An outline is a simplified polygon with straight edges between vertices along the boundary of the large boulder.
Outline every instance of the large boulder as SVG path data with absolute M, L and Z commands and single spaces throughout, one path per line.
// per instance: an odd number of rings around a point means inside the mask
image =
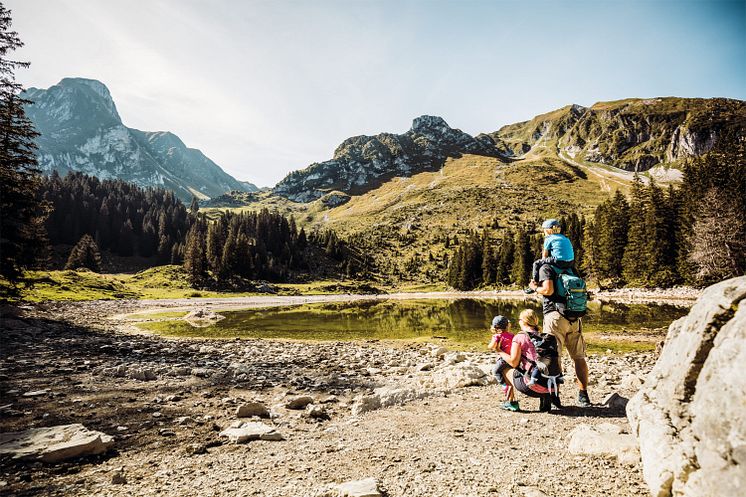
M 113 437 L 100 432 L 89 430 L 81 424 L 57 425 L 56 426 L 30 429 L 18 432 L 9 432 L 0 434 L 0 459 L 4 456 L 22 460 L 35 460 L 48 463 L 52 463 L 84 456 L 106 453 L 114 444 Z
M 708 496 L 733 497 L 746 495 L 746 378 L 742 371 L 746 360 L 746 303 L 740 304 L 746 296 L 746 276 L 723 281 L 706 289 L 687 315 L 671 324 L 662 353 L 640 390 L 627 405 L 627 415 L 639 442 L 645 480 L 654 496 Z

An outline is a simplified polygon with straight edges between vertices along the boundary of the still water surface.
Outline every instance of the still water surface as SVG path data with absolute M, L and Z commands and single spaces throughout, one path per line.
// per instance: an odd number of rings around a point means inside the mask
M 481 299 L 425 300 L 383 300 L 319 303 L 234 311 L 220 311 L 225 319 L 205 327 L 195 327 L 180 319 L 174 319 L 140 324 L 143 328 L 172 336 L 196 336 L 216 338 L 240 337 L 326 340 L 403 339 L 444 339 L 450 342 L 476 348 L 482 347 L 489 339 L 488 327 L 493 316 L 500 314 L 507 316 L 515 323 L 521 310 L 532 307 L 541 317 L 541 305 L 535 300 L 485 300 Z M 666 329 L 671 322 L 689 311 L 686 307 L 663 304 L 632 304 L 591 302 L 589 312 L 584 321 L 584 332 L 591 351 L 623 351 L 652 349 L 665 335 Z

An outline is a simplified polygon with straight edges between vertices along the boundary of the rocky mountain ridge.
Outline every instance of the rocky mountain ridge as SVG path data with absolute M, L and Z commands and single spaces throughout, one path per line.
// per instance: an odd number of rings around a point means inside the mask
M 48 89 L 29 88 L 22 96 L 34 102 L 26 107 L 27 114 L 41 134 L 37 139 L 39 166 L 47 174 L 56 169 L 61 175 L 71 170 L 79 171 L 105 179 L 121 179 L 146 187 L 163 187 L 173 190 L 182 200 L 188 200 L 194 195 L 200 198 L 209 198 L 231 190 L 257 191 L 255 186 L 235 179 L 223 171 L 220 167 L 198 150 L 189 148 L 174 133 L 142 131 L 126 127 L 122 122 L 108 88 L 99 81 L 80 78 L 66 78 Z
M 407 177 L 423 172 L 438 170 L 448 158 L 457 158 L 465 154 L 494 157 L 506 162 L 522 159 L 528 154 L 557 158 L 592 165 L 612 166 L 622 170 L 644 172 L 657 165 L 676 165 L 686 158 L 724 148 L 738 140 L 746 140 L 746 101 L 721 98 L 706 99 L 665 97 L 650 99 L 632 99 L 597 103 L 589 108 L 574 104 L 535 117 L 531 120 L 504 126 L 497 131 L 473 136 L 451 127 L 439 116 L 422 116 L 415 119 L 411 129 L 402 135 L 383 133 L 373 136 L 357 136 L 346 139 L 336 150 L 332 159 L 291 173 L 275 186 L 273 193 L 297 202 L 311 202 L 335 190 L 354 195 L 365 193 L 396 176 Z
M 274 193 L 298 202 L 309 202 L 320 198 L 332 191 L 339 190 L 351 194 L 363 193 L 396 176 L 410 176 L 417 173 L 439 169 L 448 158 L 457 158 L 465 154 L 500 157 L 500 152 L 487 137 L 476 138 L 458 129 L 452 128 L 440 117 L 426 115 L 414 119 L 411 129 L 403 134 L 382 133 L 374 136 L 357 136 L 349 138 L 337 147 L 331 160 L 313 164 L 304 170 L 292 172 L 274 187 Z
M 599 102 L 590 107 L 571 105 L 536 117 L 529 121 L 507 125 L 487 135 L 506 156 L 519 157 L 535 148 L 547 148 L 552 153 L 557 152 L 579 161 L 616 167 L 628 171 L 644 172 L 657 165 L 675 164 L 687 158 L 700 155 L 746 138 L 746 101 L 721 98 L 706 99 L 665 97 L 649 99 L 630 99 L 608 102 Z

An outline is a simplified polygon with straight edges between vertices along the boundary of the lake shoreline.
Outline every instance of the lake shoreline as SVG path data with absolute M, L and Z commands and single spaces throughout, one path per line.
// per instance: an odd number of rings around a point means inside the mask
M 541 297 L 534 294 L 528 295 L 519 290 L 502 290 L 500 291 L 456 291 L 434 292 L 400 292 L 380 294 L 327 294 L 292 296 L 271 295 L 215 298 L 206 297 L 200 298 L 154 299 L 127 300 L 128 303 L 137 303 L 138 313 L 154 313 L 166 310 L 190 310 L 201 306 L 215 310 L 236 310 L 253 308 L 316 303 L 373 300 L 479 299 L 532 300 L 540 301 Z M 670 304 L 692 307 L 702 290 L 689 287 L 678 287 L 670 289 L 625 289 L 600 291 L 591 289 L 592 298 L 602 302 Z M 125 313 L 115 315 L 119 318 L 124 317 Z
M 533 488 L 554 495 L 591 494 L 599 478 L 615 482 L 607 494 L 612 497 L 638 494 L 644 487 L 639 462 L 568 454 L 568 435 L 579 424 L 615 424 L 622 430 L 628 429 L 623 409 L 598 406 L 586 411 L 571 407 L 548 414 L 537 413 L 538 402 L 521 396 L 522 413 L 501 412 L 495 384 L 431 389 L 405 386 L 421 380 L 423 385 L 456 372 L 460 368 L 489 368 L 495 357 L 488 352 L 446 352 L 436 343 L 403 343 L 396 347 L 384 342 L 314 342 L 255 339 L 227 340 L 182 338 L 174 339 L 151 334 L 134 334 L 114 315 L 141 310 L 141 302 L 51 303 L 22 307 L 17 316 L 4 319 L 3 374 L 0 387 L 9 404 L 0 416 L 0 432 L 76 422 L 114 436 L 116 452 L 57 465 L 45 465 L 1 462 L 6 491 L 38 496 L 55 487 L 57 495 L 110 495 L 207 494 L 214 491 L 273 496 L 315 495 L 324 485 L 373 476 L 392 496 L 450 494 L 495 495 L 497 488 L 518 495 Z M 589 357 L 592 400 L 598 403 L 614 391 L 629 398 L 656 359 L 653 352 Z M 256 400 L 273 413 L 270 418 L 254 419 L 275 428 L 286 440 L 232 444 L 218 434 L 238 421 L 237 407 Z M 538 470 L 520 463 L 512 449 L 527 436 L 548 461 L 569 460 L 562 472 L 552 463 L 540 461 Z M 403 402 L 362 413 L 354 408 L 380 388 L 394 388 Z M 565 404 L 572 407 L 577 391 L 572 382 L 572 365 L 565 360 L 569 380 L 560 393 Z M 287 408 L 291 400 L 309 396 L 320 411 Z M 484 465 L 504 460 L 506 471 L 484 473 Z M 514 425 L 514 433 L 494 429 Z

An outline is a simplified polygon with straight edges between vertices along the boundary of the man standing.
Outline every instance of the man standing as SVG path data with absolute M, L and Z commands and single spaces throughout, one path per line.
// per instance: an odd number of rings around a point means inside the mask
M 559 344 L 559 353 L 565 346 L 575 365 L 576 380 L 579 390 L 577 405 L 581 407 L 592 407 L 587 390 L 588 378 L 588 368 L 586 360 L 586 347 L 582 332 L 581 319 L 570 321 L 561 314 L 559 309 L 564 309 L 567 303 L 565 298 L 558 295 L 555 291 L 557 275 L 550 265 L 544 264 L 539 271 L 539 282 L 531 281 L 529 286 L 539 294 L 543 296 L 543 314 L 544 318 L 543 331 L 556 337 Z

